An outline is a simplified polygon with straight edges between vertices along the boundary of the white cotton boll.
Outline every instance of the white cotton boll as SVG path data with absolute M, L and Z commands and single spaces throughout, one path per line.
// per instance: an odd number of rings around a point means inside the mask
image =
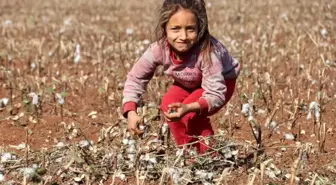
M 180 175 L 179 171 L 175 170 L 177 169 L 169 168 L 168 173 L 172 178 L 174 183 L 177 184 L 179 184 L 181 179 L 180 176 Z
M 80 182 L 81 182 L 83 178 L 79 177 L 74 177 L 74 181 L 79 183 Z
M 126 34 L 128 35 L 132 35 L 133 33 L 133 29 L 129 28 L 126 29 Z
M 15 156 L 10 153 L 3 153 L 1 157 L 1 163 L 2 163 L 15 159 Z
M 324 37 L 326 37 L 327 33 L 328 33 L 326 29 L 324 27 L 321 31 L 321 35 Z
M 148 164 L 147 166 L 147 170 L 153 170 L 154 169 L 154 165 L 152 164 Z
M 195 175 L 196 173 L 196 177 L 197 176 L 202 179 L 212 179 L 214 177 L 214 173 L 209 173 L 202 170 L 200 171 L 196 171 Z
M 71 25 L 72 20 L 70 19 L 72 18 L 67 18 L 69 19 L 65 19 L 64 22 L 65 25 Z
M 152 163 L 153 164 L 157 164 L 157 159 L 153 157 L 154 158 L 149 158 L 148 162 Z
M 3 104 L 6 105 L 8 104 L 9 100 L 8 98 L 3 98 L 2 101 Z
M 275 129 L 273 130 L 275 130 L 277 126 L 277 123 L 275 121 L 271 121 L 270 125 L 269 125 L 271 130 Z
M 77 43 L 76 48 L 74 60 L 74 63 L 77 64 L 80 60 L 81 56 L 80 55 L 80 45 L 78 44 Z
M 136 149 L 135 146 L 131 145 L 133 146 L 130 146 L 130 147 L 126 149 L 126 152 L 130 154 L 135 154 L 136 153 Z
M 32 104 L 34 105 L 38 105 L 38 99 L 39 101 L 38 96 L 36 93 L 32 92 L 28 94 L 30 95 L 28 96 L 32 97 Z
M 34 164 L 33 163 L 32 168 L 36 170 L 36 169 L 40 167 L 36 164 Z
M 205 181 L 204 183 L 203 181 L 203 185 L 214 185 L 212 183 Z
M 307 120 L 311 119 L 312 115 L 312 111 L 314 111 L 314 115 L 316 119 L 319 119 L 320 117 L 320 108 L 318 103 L 314 101 L 310 103 L 307 118 Z
M 145 130 L 146 126 L 144 125 L 140 125 L 139 128 L 141 131 Z M 147 121 L 145 120 L 144 120 L 145 122 Z
M 33 71 L 36 67 L 37 67 L 35 63 L 31 63 L 30 67 L 32 68 Z
M 126 68 L 130 68 L 131 66 L 131 65 L 128 61 L 125 65 Z
M 0 99 L 0 108 L 1 108 L 5 107 L 8 103 L 9 102 L 8 98 L 2 98 L 4 99 Z
M 150 40 L 146 39 L 143 41 L 143 44 L 147 45 L 150 44 Z
M 246 103 L 242 105 L 242 109 L 241 112 L 245 117 L 253 115 L 252 114 L 252 109 L 253 111 L 251 104 L 247 103 Z
M 183 154 L 184 150 L 182 149 L 178 149 L 176 152 L 176 156 L 184 155 Z
M 267 170 L 266 172 L 265 170 L 265 173 L 268 177 L 272 179 L 276 179 L 277 178 L 275 173 L 272 171 Z
M 133 154 L 129 154 L 127 155 L 131 162 L 134 162 L 135 160 L 135 155 Z
M 196 150 L 191 150 L 189 153 L 190 156 L 196 156 L 198 154 Z
M 285 139 L 288 140 L 294 140 L 295 138 L 293 134 L 291 133 L 285 133 L 284 136 Z
M 63 105 L 65 103 L 64 99 L 61 94 L 57 93 L 55 95 L 57 100 L 60 105 Z
M 233 156 L 231 151 L 229 151 L 225 153 L 224 156 L 227 160 L 228 159 L 232 158 L 232 156 Z
M 148 161 L 150 157 L 149 153 L 147 153 L 143 156 L 143 160 Z
M 123 141 L 122 141 L 124 145 L 126 145 L 130 142 L 129 141 L 128 139 L 123 139 Z
M 61 156 L 59 159 L 58 157 L 55 161 L 55 162 L 60 163 L 64 160 L 63 159 Z
M 9 26 L 13 24 L 12 20 L 6 20 L 1 24 L 4 26 Z
M 287 13 L 283 12 L 285 13 L 282 13 L 280 17 L 284 20 L 287 21 L 288 21 L 288 17 Z
M 320 112 L 319 107 L 316 111 L 315 109 L 315 114 L 314 114 L 316 119 L 319 119 L 320 117 Z
M 209 2 L 206 4 L 207 8 L 211 8 L 212 6 L 211 2 Z
M 123 89 L 124 87 L 124 83 L 120 82 L 118 84 L 118 89 Z
M 56 147 L 61 149 L 61 148 L 65 147 L 65 144 L 62 142 L 60 142 L 56 144 Z
M 79 146 L 82 148 L 85 148 L 90 146 L 90 144 L 87 140 L 83 140 L 79 142 Z
M 168 124 L 166 123 L 164 123 L 161 128 L 161 131 L 162 135 L 165 135 L 167 132 L 169 128 Z
M 267 113 L 267 111 L 263 109 L 258 109 L 257 112 L 258 115 L 266 115 Z
M 4 175 L 0 173 L 0 182 L 6 181 L 5 180 L 5 176 Z
M 118 177 L 123 181 L 126 181 L 126 175 L 121 173 Z
M 23 174 L 26 178 L 30 179 L 33 178 L 36 174 L 35 169 L 33 168 L 23 168 L 22 170 L 21 168 L 21 172 L 23 172 Z
M 248 117 L 248 121 L 251 121 L 255 118 L 251 115 L 249 116 Z
M 232 155 L 237 156 L 239 152 L 238 150 L 235 150 L 231 152 Z
M 136 143 L 136 141 L 134 140 L 129 140 L 128 143 L 128 145 L 135 145 Z

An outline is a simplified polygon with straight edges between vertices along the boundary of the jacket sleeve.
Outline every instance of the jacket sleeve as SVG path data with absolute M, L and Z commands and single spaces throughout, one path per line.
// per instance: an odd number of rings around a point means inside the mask
M 233 88 L 236 87 L 231 84 L 238 77 L 240 69 L 240 63 L 229 54 L 226 49 L 221 50 L 223 51 L 217 52 L 212 52 L 211 55 L 212 64 L 210 65 L 206 64 L 202 64 L 201 68 L 203 77 L 202 78 L 202 87 L 204 91 L 201 97 L 198 102 L 201 107 L 200 114 L 208 113 L 212 113 L 224 106 L 227 101 L 228 95 L 230 95 L 226 93 L 233 93 L 233 89 L 228 89 L 228 87 Z M 228 81 L 230 84 L 226 84 Z
M 151 80 L 158 65 L 158 53 L 156 44 L 152 44 L 134 65 L 129 73 L 128 73 L 126 81 L 124 86 L 122 103 L 123 105 L 123 115 L 126 119 L 127 115 L 127 111 L 136 110 L 136 106 L 140 103 L 141 95 L 145 92 L 147 84 Z

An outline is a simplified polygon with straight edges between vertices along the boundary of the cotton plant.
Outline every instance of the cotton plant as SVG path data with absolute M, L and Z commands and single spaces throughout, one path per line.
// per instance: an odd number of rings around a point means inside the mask
M 243 104 L 242 107 L 241 113 L 242 113 L 246 118 L 247 116 L 249 121 L 253 119 L 253 106 L 252 101 L 249 100 L 248 103 Z
M 64 105 L 65 101 L 63 96 L 61 95 L 63 94 L 57 93 L 55 95 L 56 99 L 59 104 L 60 105 Z
M 315 120 L 319 120 L 320 116 L 320 105 L 316 102 L 314 101 L 310 103 L 308 112 L 307 119 L 308 120 L 312 119 L 312 112 L 314 115 Z
M 323 152 L 326 139 L 326 123 L 321 123 L 321 109 L 320 105 L 316 102 L 314 102 L 314 101 L 310 103 L 307 118 L 308 120 L 313 118 L 314 124 L 314 135 L 311 136 L 317 136 L 318 148 L 319 152 Z M 313 115 L 315 116 L 312 116 Z
M 125 148 L 128 160 L 126 163 L 128 164 L 128 168 L 133 168 L 135 164 L 135 159 L 137 151 L 136 142 L 136 140 L 132 139 L 130 139 L 127 137 L 123 139 L 122 142 Z
M 273 120 L 272 120 L 269 125 L 270 130 L 274 131 L 279 134 L 280 132 L 278 128 L 279 128 L 277 122 Z
M 32 104 L 36 106 L 40 105 L 39 104 L 39 98 L 37 94 L 33 92 L 32 92 L 27 95 L 31 97 L 32 97 Z
M 261 145 L 261 127 L 257 120 L 253 118 L 253 98 L 252 100 L 248 100 L 248 103 L 243 104 L 242 107 L 241 113 L 246 117 L 247 117 L 249 122 L 252 129 L 253 134 L 258 144 L 258 147 L 262 146 Z

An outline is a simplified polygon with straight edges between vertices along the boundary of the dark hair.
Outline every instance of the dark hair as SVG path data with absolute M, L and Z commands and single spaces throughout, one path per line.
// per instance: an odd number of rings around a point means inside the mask
M 181 8 L 189 10 L 194 13 L 197 18 L 198 22 L 198 34 L 197 41 L 200 46 L 201 53 L 204 61 L 208 64 L 211 64 L 211 50 L 212 46 L 210 40 L 211 36 L 209 32 L 208 25 L 208 21 L 206 9 L 204 0 L 164 0 L 163 4 L 159 12 L 159 18 L 156 26 L 155 31 L 156 40 L 161 43 L 166 40 L 166 26 L 171 16 L 175 14 Z

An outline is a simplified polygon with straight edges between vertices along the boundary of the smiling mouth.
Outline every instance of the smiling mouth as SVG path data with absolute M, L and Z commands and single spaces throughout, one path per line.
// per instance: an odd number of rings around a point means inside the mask
M 180 42 L 179 42 L 176 44 L 183 45 L 188 45 L 188 43 Z

